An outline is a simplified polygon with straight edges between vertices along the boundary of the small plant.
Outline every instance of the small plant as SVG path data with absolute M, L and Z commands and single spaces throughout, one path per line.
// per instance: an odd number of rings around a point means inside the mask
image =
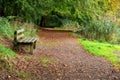
M 25 61 L 26 60 L 30 60 L 31 58 L 32 57 L 25 55 L 27 56 L 24 56 Z
M 43 65 L 43 66 L 48 67 L 48 63 L 54 62 L 56 61 L 52 58 L 47 57 L 43 57 L 42 56 L 41 61 Z
M 19 71 L 21 72 L 17 72 L 19 73 L 17 74 L 19 78 L 27 80 L 30 80 L 30 74 L 23 71 Z

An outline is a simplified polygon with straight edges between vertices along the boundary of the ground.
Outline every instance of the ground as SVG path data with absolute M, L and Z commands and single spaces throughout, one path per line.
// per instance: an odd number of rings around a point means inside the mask
M 20 56 L 13 61 L 12 61 L 15 66 L 16 67 L 12 68 L 16 70 L 12 70 L 16 73 L 10 72 L 11 74 L 1 75 L 2 79 L 1 77 L 0 80 L 120 80 L 120 73 L 116 71 L 114 67 L 111 64 L 111 63 L 104 58 L 102 57 L 98 57 L 90 54 L 86 51 L 83 48 L 77 41 L 78 38 L 77 37 L 72 35 L 70 32 L 64 31 L 60 31 L 45 29 L 41 29 L 38 34 L 39 34 L 39 38 L 37 42 L 37 46 L 35 50 L 33 55 L 31 55 L 23 51 L 21 51 L 21 53 L 17 54 Z

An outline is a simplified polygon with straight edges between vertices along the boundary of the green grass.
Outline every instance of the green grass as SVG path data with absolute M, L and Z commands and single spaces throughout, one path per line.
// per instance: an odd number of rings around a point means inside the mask
M 0 45 L 0 57 L 4 57 L 6 60 L 9 56 L 11 58 L 15 58 L 17 56 L 16 53 L 9 48 L 7 48 L 2 45 Z
M 8 19 L 4 18 L 0 18 L 0 33 L 1 35 L 0 36 L 6 36 L 10 38 L 13 33 L 12 32 L 14 31 L 10 25 L 10 22 L 9 24 Z
M 107 59 L 114 65 L 120 68 L 120 59 L 117 57 L 120 56 L 120 54 L 116 54 L 112 52 L 116 51 L 120 51 L 120 46 L 118 45 L 114 45 L 107 43 L 102 43 L 96 42 L 85 40 L 79 39 L 79 43 L 83 45 L 84 49 L 85 49 L 90 53 L 97 56 L 101 56 L 106 58 Z

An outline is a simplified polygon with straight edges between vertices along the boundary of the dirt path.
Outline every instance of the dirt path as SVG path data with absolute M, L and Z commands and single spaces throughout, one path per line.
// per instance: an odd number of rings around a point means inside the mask
M 62 80 L 120 80 L 120 73 L 116 72 L 111 64 L 103 58 L 91 55 L 86 51 L 77 43 L 77 39 L 76 37 L 71 35 L 69 32 L 63 31 L 45 30 L 40 30 L 39 34 L 40 36 L 39 40 L 37 44 L 37 47 L 33 55 L 25 54 L 26 55 L 22 55 L 14 62 L 16 65 L 16 66 L 20 72 L 23 71 L 27 73 L 29 77 L 22 77 L 22 80 Z M 15 78 L 16 80 L 20 78 L 21 76 L 18 76 L 19 78 Z
M 42 43 L 41 43 L 40 47 L 36 48 L 39 50 L 41 50 L 42 51 L 38 53 L 43 55 L 50 56 L 54 58 L 58 61 L 63 65 L 60 70 L 64 69 L 65 68 L 65 71 L 63 72 L 60 71 L 60 76 L 59 74 L 58 79 L 71 80 L 120 80 L 120 74 L 119 74 L 113 69 L 112 65 L 103 58 L 97 57 L 89 54 L 89 53 L 82 49 L 82 47 L 77 43 L 77 39 L 76 37 L 69 34 L 69 32 L 65 32 L 48 30 L 44 30 L 40 31 L 40 39 Z M 52 80 L 52 76 L 51 75 L 51 80 Z M 56 66 L 60 67 L 59 65 Z M 64 65 L 64 68 L 63 67 Z M 59 69 L 58 70 L 59 72 Z

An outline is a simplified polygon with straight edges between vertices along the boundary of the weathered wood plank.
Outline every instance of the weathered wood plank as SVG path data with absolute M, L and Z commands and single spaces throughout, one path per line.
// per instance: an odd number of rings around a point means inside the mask
M 24 43 L 33 43 L 38 39 L 34 38 L 27 38 L 23 39 L 17 42 Z
M 20 40 L 24 38 L 24 34 L 20 34 L 22 35 L 17 35 L 17 40 Z
M 30 38 L 26 38 L 25 42 L 24 40 L 25 43 L 29 41 Z
M 37 40 L 35 37 L 33 41 L 32 39 L 32 42 L 38 41 Z
M 18 41 L 19 42 L 23 42 L 28 38 L 24 38 Z
M 23 33 L 24 31 L 24 29 L 19 29 L 21 30 L 17 30 L 17 34 Z
M 35 42 L 37 39 L 36 38 L 32 38 L 29 42 Z

